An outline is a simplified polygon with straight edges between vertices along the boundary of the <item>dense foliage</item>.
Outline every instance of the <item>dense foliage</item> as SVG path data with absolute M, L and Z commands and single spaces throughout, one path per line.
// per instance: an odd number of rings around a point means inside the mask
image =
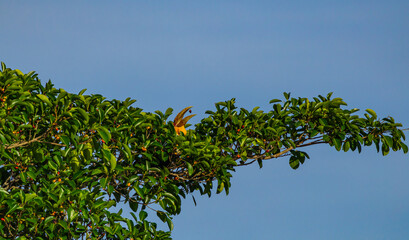
M 304 98 L 292 98 L 286 92 L 284 101 L 273 99 L 271 111 L 237 109 L 234 99 L 215 104 L 215 111 L 206 111 L 207 117 L 203 119 L 190 130 L 183 131 L 185 122 L 176 126 L 168 119 L 174 110 L 170 108 L 163 112 L 148 113 L 132 106 L 133 100 L 107 100 L 101 95 L 84 95 L 85 89 L 76 95 L 54 87 L 50 81 L 43 86 L 34 72 L 24 74 L 19 70 L 8 69 L 2 62 L 0 80 L 0 238 L 15 239 L 170 239 L 170 232 L 155 229 L 157 224 L 146 221 L 148 212 L 154 213 L 172 229 L 171 216 L 181 212 L 181 198 L 194 191 L 211 196 L 212 190 L 229 192 L 231 174 L 235 167 L 257 163 L 262 167 L 263 160 L 288 156 L 290 166 L 296 170 L 309 156 L 301 148 L 317 144 L 328 144 L 339 151 L 361 151 L 362 146 L 374 144 L 384 156 L 391 150 L 402 150 L 407 154 L 408 148 L 402 141 L 406 137 L 392 117 L 379 119 L 373 110 L 367 109 L 363 118 L 353 114 L 359 109 L 343 109 L 343 99 L 320 96 L 311 100 Z M 134 219 L 125 219 L 120 212 L 109 211 L 119 202 L 125 202 Z

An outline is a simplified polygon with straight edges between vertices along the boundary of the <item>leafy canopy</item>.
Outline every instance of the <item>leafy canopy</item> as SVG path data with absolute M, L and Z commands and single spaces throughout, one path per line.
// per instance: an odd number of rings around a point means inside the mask
M 272 110 L 267 112 L 255 108 L 251 111 L 235 107 L 235 100 L 216 103 L 214 111 L 206 111 L 207 116 L 187 132 L 184 126 L 191 116 L 182 119 L 188 108 L 184 109 L 174 123 L 167 120 L 174 111 L 170 108 L 163 112 L 148 113 L 132 105 L 136 100 L 108 100 L 99 94 L 84 95 L 85 89 L 77 94 L 69 93 L 62 89 L 56 89 L 50 81 L 43 86 L 34 71 L 24 74 L 18 69 L 13 70 L 2 64 L 0 80 L 0 238 L 13 239 L 79 239 L 83 237 L 97 239 L 170 239 L 170 232 L 173 227 L 172 216 L 181 213 L 181 198 L 195 191 L 211 196 L 213 187 L 219 193 L 229 191 L 231 177 L 236 167 L 257 163 L 261 168 L 264 160 L 281 157 L 288 157 L 290 166 L 295 170 L 310 157 L 302 148 L 318 144 L 327 144 L 339 151 L 360 151 L 363 146 L 374 145 L 385 156 L 390 150 L 408 152 L 408 148 L 402 141 L 405 137 L 400 125 L 391 117 L 379 119 L 373 110 L 367 109 L 363 117 L 354 114 L 359 109 L 344 109 L 345 104 L 341 98 L 331 98 L 331 94 L 310 100 L 306 98 L 291 98 L 289 93 L 284 93 L 285 100 L 271 99 Z M 148 212 L 155 213 L 163 221 L 168 223 L 169 231 L 158 230 L 157 225 L 146 220 Z M 118 212 L 110 211 L 119 201 L 129 206 L 133 219 L 122 217 L 122 209 Z

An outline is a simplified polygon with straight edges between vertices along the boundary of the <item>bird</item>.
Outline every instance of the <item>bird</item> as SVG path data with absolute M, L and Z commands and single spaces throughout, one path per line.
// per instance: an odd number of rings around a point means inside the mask
M 173 124 L 177 135 L 180 135 L 180 132 L 183 132 L 185 136 L 187 133 L 187 132 L 185 128 L 186 123 L 193 117 L 197 114 L 195 114 L 184 117 L 184 115 L 187 111 L 191 112 L 190 108 L 192 108 L 192 106 L 190 106 L 185 108 L 180 112 L 178 113 L 174 120 Z

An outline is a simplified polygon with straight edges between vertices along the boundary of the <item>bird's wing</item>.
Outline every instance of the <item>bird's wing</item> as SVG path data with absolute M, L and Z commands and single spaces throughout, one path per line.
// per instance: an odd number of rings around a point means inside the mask
M 177 115 L 174 120 L 174 125 L 176 126 L 180 126 L 180 121 L 182 121 L 184 115 L 191 107 L 192 109 L 192 106 L 188 106 L 190 107 L 187 107 L 177 114 Z

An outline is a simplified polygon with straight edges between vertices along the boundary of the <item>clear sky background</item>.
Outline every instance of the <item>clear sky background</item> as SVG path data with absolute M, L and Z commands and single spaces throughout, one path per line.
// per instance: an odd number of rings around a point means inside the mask
M 0 58 L 8 67 L 17 68 L 25 72 L 35 70 L 44 82 L 51 78 L 56 87 L 77 93 L 85 87 L 88 94 L 98 93 L 110 98 L 123 100 L 129 97 L 137 100 L 135 105 L 151 112 L 172 107 L 177 112 L 187 106 L 194 105 L 192 124 L 204 117 L 205 110 L 213 110 L 215 102 L 236 98 L 238 107 L 252 108 L 258 106 L 267 111 L 272 108 L 267 102 L 274 98 L 283 98 L 282 92 L 290 92 L 295 97 L 312 97 L 330 92 L 346 101 L 349 108 L 374 109 L 380 117 L 392 116 L 407 128 L 409 124 L 409 0 L 363 1 L 356 0 L 332 1 L 72 1 L 0 1 Z M 172 234 L 175 240 L 242 239 L 371 239 L 409 239 L 409 155 L 398 152 L 384 157 L 373 147 L 365 148 L 361 154 L 339 152 L 327 146 L 315 146 L 305 149 L 311 158 L 297 170 L 290 169 L 287 157 L 266 161 L 263 169 L 253 166 L 240 168 L 233 176 L 230 194 L 215 195 L 211 198 L 196 195 L 197 207 L 189 196 L 182 204 L 182 213 L 174 218 L 175 228 Z

